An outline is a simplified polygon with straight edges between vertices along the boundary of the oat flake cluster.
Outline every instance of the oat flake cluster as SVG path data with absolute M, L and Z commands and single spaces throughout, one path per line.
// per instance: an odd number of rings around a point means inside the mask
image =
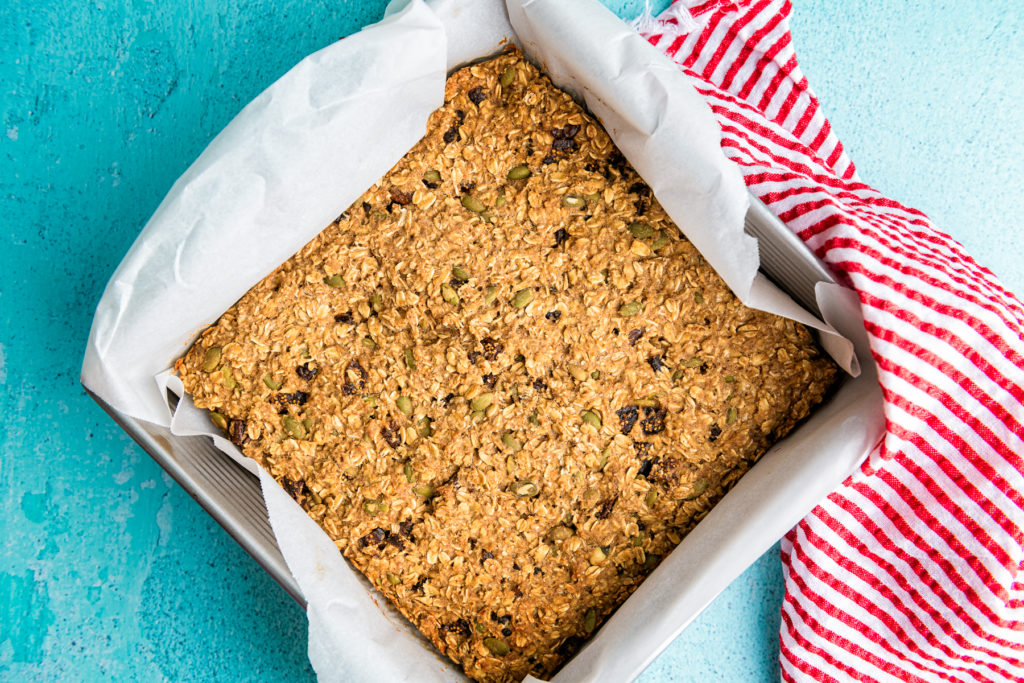
M 761 454 L 820 403 L 837 373 L 801 325 L 744 307 L 673 224 L 597 122 L 514 51 L 456 72 L 447 82 L 445 105 L 430 117 L 427 134 L 393 169 L 309 244 L 254 287 L 206 331 L 175 367 L 192 397 L 248 456 L 258 460 L 333 538 L 341 552 L 441 650 L 477 681 L 518 681 L 527 673 L 547 678 L 581 646 Z

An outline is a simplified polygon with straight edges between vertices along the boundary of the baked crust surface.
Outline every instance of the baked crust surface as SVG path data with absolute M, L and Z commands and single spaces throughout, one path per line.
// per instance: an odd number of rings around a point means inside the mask
M 679 231 L 597 122 L 514 51 L 454 73 L 447 82 L 445 104 L 429 120 L 427 134 L 392 170 L 311 242 L 243 296 L 175 365 L 187 390 L 246 454 L 260 462 L 329 534 L 343 554 L 441 650 L 476 680 L 510 681 L 551 675 L 584 642 L 763 452 L 822 401 L 837 372 L 801 325 L 744 307 Z

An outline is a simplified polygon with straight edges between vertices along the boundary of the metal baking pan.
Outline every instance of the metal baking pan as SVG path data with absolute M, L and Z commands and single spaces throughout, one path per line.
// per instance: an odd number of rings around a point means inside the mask
M 96 402 L 291 595 L 302 605 L 304 599 L 279 550 L 269 522 L 258 479 L 215 447 L 211 439 L 204 436 L 175 436 L 167 429 L 121 413 L 87 390 Z M 758 240 L 762 272 L 808 310 L 821 317 L 815 299 L 815 285 L 820 281 L 836 283 L 829 271 L 801 241 L 755 196 L 751 195 L 745 222 L 746 232 Z

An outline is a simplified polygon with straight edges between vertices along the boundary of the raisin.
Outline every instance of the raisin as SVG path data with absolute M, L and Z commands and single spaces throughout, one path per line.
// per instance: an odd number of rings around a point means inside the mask
M 650 188 L 642 181 L 637 181 L 630 186 L 628 192 L 636 194 L 642 197 L 650 196 Z
M 394 420 L 390 420 L 387 426 L 381 428 L 381 435 L 391 448 L 396 449 L 402 444 L 402 435 L 400 427 L 396 424 Z
M 552 153 L 557 152 L 564 155 L 577 151 L 578 146 L 574 139 L 556 139 L 552 144 Z
M 511 636 L 513 632 L 511 628 L 507 627 L 506 627 L 501 630 L 501 634 L 505 637 Z
M 542 163 L 546 165 L 557 163 L 558 159 L 553 155 L 549 154 L 542 159 Z
M 654 461 L 653 459 L 644 459 L 638 471 L 638 475 L 647 478 L 650 474 L 653 467 Z
M 419 593 L 423 593 L 423 588 L 425 583 L 427 582 L 428 578 L 424 576 L 419 579 L 412 587 L 412 591 Z
M 542 379 L 538 378 L 533 380 L 533 388 L 538 392 L 545 392 L 548 388 L 547 384 Z
M 489 389 L 493 389 L 497 381 L 497 377 L 491 373 L 487 373 L 482 377 L 483 382 L 487 387 Z
M 228 424 L 228 432 L 230 441 L 237 446 L 241 446 L 250 441 L 246 433 L 246 424 L 244 420 L 231 419 Z
M 306 494 L 307 488 L 304 480 L 300 479 L 296 481 L 286 477 L 282 477 L 280 483 L 290 497 L 299 502 L 300 496 L 304 498 Z
M 713 442 L 717 440 L 722 433 L 722 429 L 716 424 L 711 426 L 709 433 L 709 441 Z
M 364 201 L 363 201 L 361 205 L 362 208 L 366 214 L 370 214 L 372 207 L 368 202 Z
M 632 329 L 628 334 L 628 339 L 631 346 L 635 346 L 635 345 L 643 335 L 643 329 Z
M 663 356 L 652 356 L 647 359 L 648 364 L 649 364 L 654 372 L 658 372 L 666 367 L 663 361 Z
M 396 188 L 392 188 L 390 191 L 391 200 L 396 204 L 403 205 L 407 205 L 412 202 L 413 197 L 412 193 L 402 191 Z
M 459 125 L 460 124 L 456 123 L 451 125 L 447 131 L 443 135 L 443 140 L 446 144 L 455 141 L 460 138 L 459 131 Z
M 415 523 L 410 520 L 406 520 L 399 524 L 399 535 L 408 539 L 412 540 L 412 529 Z
M 618 409 L 616 413 L 620 420 L 620 430 L 623 435 L 628 435 L 638 420 L 638 406 L 632 405 Z
M 486 94 L 484 93 L 483 88 L 478 86 L 472 89 L 468 93 L 468 97 L 474 105 L 478 105 L 487 98 Z
M 703 362 L 699 367 L 699 371 L 701 375 L 702 375 L 706 374 L 709 368 L 709 366 L 707 362 Z
M 306 364 L 296 367 L 296 372 L 299 377 L 307 381 L 312 381 L 319 371 L 315 364 L 311 363 L 306 363 Z
M 651 435 L 664 431 L 665 427 L 665 420 L 667 413 L 666 408 L 655 408 L 649 407 L 645 409 L 645 416 L 641 423 L 644 434 Z
M 472 350 L 467 353 L 467 357 L 470 363 L 474 365 L 476 364 L 481 354 L 479 351 Z
M 546 319 L 552 322 L 556 322 L 560 319 L 561 315 L 561 311 L 557 310 L 546 312 L 545 317 Z
M 554 233 L 555 241 L 554 247 L 558 247 L 567 240 L 569 236 L 567 232 L 564 228 L 560 228 Z
M 575 124 L 567 124 L 561 128 L 556 128 L 551 130 L 551 134 L 556 140 L 563 139 L 571 139 L 575 137 L 580 130 L 580 126 Z
M 459 188 L 460 193 L 465 194 L 470 192 L 475 189 L 476 183 L 474 182 L 466 182 L 464 183 L 460 183 Z
M 601 506 L 595 514 L 595 517 L 602 520 L 607 518 L 611 513 L 617 501 L 617 497 L 613 497 L 602 502 Z
M 598 172 L 600 169 L 600 165 L 594 162 L 590 162 L 585 165 L 585 170 L 589 172 Z
M 485 561 L 489 559 L 494 559 L 494 554 L 486 549 L 481 552 L 481 565 Z
M 636 216 L 640 217 L 644 216 L 647 210 L 648 206 L 647 201 L 641 198 L 634 201 Z
M 455 393 L 450 393 L 441 399 L 442 404 L 445 408 L 449 407 L 451 402 L 455 397 Z
M 370 546 L 378 546 L 378 549 L 382 549 L 385 542 L 390 535 L 390 531 L 379 527 L 377 527 L 370 532 L 359 539 L 359 547 L 364 548 Z
M 439 185 L 439 183 L 430 181 L 423 178 L 422 182 L 427 188 L 432 189 L 436 189 Z
M 348 324 L 355 324 L 354 318 L 351 312 L 344 312 L 334 316 L 334 320 L 339 323 Z
M 504 344 L 490 337 L 485 337 L 480 341 L 484 351 L 484 357 L 491 362 L 497 360 L 498 356 L 504 349 Z
M 464 122 L 465 118 L 465 112 L 460 109 L 455 109 L 455 113 L 458 124 L 460 125 Z
M 404 549 L 404 543 L 398 535 L 389 533 L 386 538 L 386 543 L 392 545 L 400 550 Z

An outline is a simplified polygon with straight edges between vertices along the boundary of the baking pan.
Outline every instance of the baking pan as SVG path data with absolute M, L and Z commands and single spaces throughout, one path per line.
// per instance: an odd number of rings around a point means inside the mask
M 304 599 L 279 550 L 271 528 L 257 478 L 215 447 L 207 436 L 175 436 L 167 429 L 127 415 L 113 408 L 87 389 L 87 393 L 300 604 L 304 604 Z M 758 240 L 761 272 L 814 315 L 821 317 L 815 298 L 815 287 L 818 282 L 836 283 L 829 271 L 799 239 L 752 193 L 745 221 L 745 231 Z M 169 393 L 172 409 L 178 398 Z

